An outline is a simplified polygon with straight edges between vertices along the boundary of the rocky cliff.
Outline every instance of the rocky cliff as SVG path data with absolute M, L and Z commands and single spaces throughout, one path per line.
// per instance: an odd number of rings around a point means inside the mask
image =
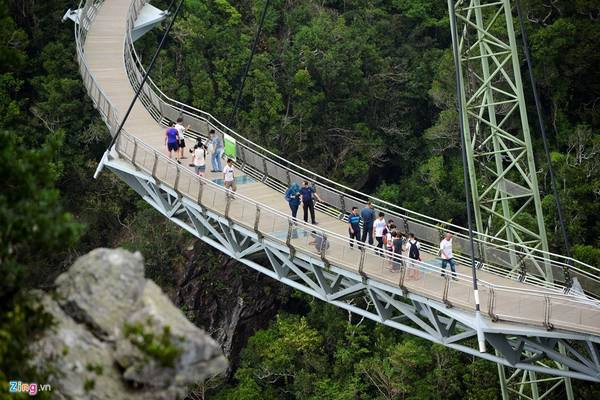
M 186 267 L 173 270 L 177 288 L 170 298 L 184 310 L 187 317 L 197 325 L 203 327 L 220 343 L 224 353 L 230 362 L 230 373 L 234 371 L 239 361 L 239 355 L 247 340 L 257 330 L 266 327 L 280 308 L 281 304 L 286 302 L 290 294 L 289 288 L 270 278 L 253 270 L 218 252 L 198 240 L 192 250 L 188 254 Z M 268 264 L 268 259 L 257 256 L 256 262 Z
M 32 345 L 33 363 L 47 367 L 54 397 L 61 399 L 168 399 L 184 398 L 190 388 L 208 378 L 223 372 L 228 367 L 219 345 L 203 331 L 187 320 L 180 310 L 176 308 L 156 284 L 144 278 L 143 256 L 123 250 L 97 249 L 78 259 L 72 267 L 56 279 L 56 291 L 49 295 L 43 295 L 42 303 L 46 311 L 54 317 L 55 325 Z

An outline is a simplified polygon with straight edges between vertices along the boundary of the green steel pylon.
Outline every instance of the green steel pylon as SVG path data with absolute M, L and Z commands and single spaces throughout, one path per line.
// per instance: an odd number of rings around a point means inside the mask
M 488 235 L 488 240 L 503 239 L 511 243 L 509 248 L 510 262 L 507 274 L 523 278 L 532 273 L 541 276 L 548 282 L 555 281 L 549 260 L 530 257 L 532 248 L 548 252 L 548 241 L 546 233 L 520 69 L 512 11 L 511 0 L 448 0 L 453 45 L 459 55 L 458 67 L 459 71 L 460 100 L 464 128 L 462 133 L 465 140 L 472 198 L 477 231 Z M 540 379 L 531 372 L 515 371 L 507 375 L 504 367 L 498 365 L 503 400 L 513 397 L 535 399 L 544 398 L 563 384 L 569 400 L 573 399 L 570 380 L 561 378 Z

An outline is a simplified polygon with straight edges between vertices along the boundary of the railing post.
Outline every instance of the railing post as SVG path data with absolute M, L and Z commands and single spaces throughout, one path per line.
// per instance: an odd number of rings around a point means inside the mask
M 137 165 L 135 159 L 136 159 L 137 151 L 138 146 L 137 141 L 134 141 L 134 148 L 132 156 L 132 160 L 131 161 L 133 165 L 137 168 Z M 116 147 L 118 150 L 118 143 Z
M 180 177 L 180 167 L 178 166 L 176 166 L 176 176 L 173 189 L 179 194 L 181 195 L 181 193 L 178 188 Z
M 240 169 L 244 170 L 242 169 L 244 168 L 246 163 L 245 158 L 246 160 L 244 147 L 240 144 L 238 148 L 237 146 L 235 147 L 239 149 L 241 163 L 240 168 Z
M 405 235 L 408 235 L 410 233 L 408 219 L 406 217 L 402 217 L 405 233 Z
M 544 327 L 545 326 L 547 330 L 552 330 L 554 327 L 552 323 L 550 322 L 551 314 L 551 301 L 549 296 L 544 296 L 545 304 Z
M 263 238 L 263 236 L 259 229 L 260 217 L 261 210 L 260 209 L 258 205 L 256 205 L 256 212 L 254 226 L 254 230 L 257 235 L 257 238 L 259 242 L 261 242 Z
M 201 204 L 202 197 L 203 193 L 204 181 L 203 183 L 202 179 L 199 179 L 199 185 L 197 201 L 198 204 Z
M 294 233 L 294 224 L 290 217 L 289 219 L 288 217 L 288 230 L 286 240 L 286 244 L 290 252 L 289 255 L 290 255 L 290 259 L 294 258 L 296 251 L 295 247 L 291 244 L 291 240 Z
M 404 262 L 404 257 L 405 256 L 401 255 L 401 266 L 399 282 L 399 286 L 403 291 L 404 294 L 408 293 L 408 291 L 404 285 L 405 278 L 406 274 L 406 271 L 408 267 L 408 262 Z
M 444 304 L 445 304 L 447 308 L 451 308 L 453 306 L 452 305 L 448 300 L 448 293 L 450 280 L 449 275 L 446 275 L 444 279 L 445 279 L 445 283 L 443 292 L 443 296 L 442 300 Z
M 329 244 L 328 239 L 324 232 L 321 232 L 322 239 L 320 253 L 320 257 L 324 264 L 324 269 L 329 270 L 330 268 L 330 264 L 325 255 L 327 248 Z
M 489 286 L 489 295 L 488 310 L 488 314 L 493 322 L 495 322 L 498 320 L 498 316 L 494 313 L 495 303 L 495 293 L 493 287 Z
M 345 203 L 345 199 L 343 194 L 340 194 L 340 203 L 341 207 L 340 220 L 343 220 L 343 217 L 347 210 L 346 211 Z
M 152 173 L 151 174 L 153 178 L 157 181 L 159 181 L 159 180 L 156 175 L 156 171 L 158 163 L 158 156 L 156 152 L 154 154 L 154 160 L 152 169 Z
M 266 180 L 268 176 L 268 174 L 266 158 L 263 157 L 262 159 L 263 163 L 263 177 L 262 182 L 264 183 Z
M 119 138 L 115 147 L 115 150 L 120 157 L 122 157 L 122 153 L 120 149 L 121 147 L 121 138 Z M 109 156 L 110 158 L 110 154 L 109 152 Z
M 360 245 L 359 243 L 361 253 L 359 263 L 359 274 L 361 275 L 363 283 L 366 283 L 366 279 L 368 278 L 365 272 L 364 271 L 364 264 L 366 256 L 366 250 L 363 244 L 361 247 L 362 242 Z
M 224 217 L 228 220 L 230 219 L 229 216 L 230 207 L 232 199 L 233 199 L 233 195 L 226 193 L 226 204 L 224 212 Z

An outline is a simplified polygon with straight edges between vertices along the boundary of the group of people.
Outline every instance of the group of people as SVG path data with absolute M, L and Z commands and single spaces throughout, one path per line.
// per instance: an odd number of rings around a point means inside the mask
M 184 150 L 186 146 L 185 141 L 184 135 L 186 130 L 190 128 L 190 126 L 184 127 L 183 124 L 183 118 L 179 117 L 176 122 L 171 124 L 165 131 L 165 144 L 170 159 L 174 153 L 176 162 L 181 164 L 180 159 L 184 159 Z
M 211 167 L 211 172 L 223 172 L 223 177 L 224 187 L 231 190 L 236 191 L 235 172 L 232 159 L 227 159 L 226 165 L 222 167 L 221 162 L 224 152 L 224 146 L 222 137 L 212 128 L 209 132 L 209 137 L 207 141 L 203 143 L 201 139 L 197 139 L 197 141 L 193 148 L 188 151 L 193 154 L 193 159 L 189 166 L 194 167 L 195 173 L 199 176 L 204 176 L 206 171 L 207 157 L 210 153 Z M 184 150 L 186 146 L 185 139 L 185 133 L 191 126 L 184 127 L 183 122 L 183 118 L 179 117 L 176 122 L 171 124 L 165 131 L 165 144 L 170 160 L 174 155 L 177 163 L 181 164 L 181 159 L 185 159 Z
M 360 210 L 354 206 L 348 216 L 348 225 L 349 245 L 352 249 L 357 242 L 359 246 L 367 241 L 372 246 L 376 240 L 376 253 L 386 257 L 390 262 L 390 270 L 394 272 L 399 271 L 402 264 L 403 252 L 406 252 L 408 279 L 419 279 L 419 264 L 422 260 L 420 252 L 421 245 L 414 233 L 408 233 L 406 237 L 404 233 L 400 232 L 392 219 L 386 221 L 384 212 L 380 212 L 376 215 L 372 202 L 368 201 L 366 205 Z M 314 204 L 316 200 L 322 201 L 314 188 L 306 180 L 302 182 L 302 187 L 296 182 L 292 183 L 285 193 L 285 198 L 288 202 L 291 210 L 292 218 L 296 217 L 301 202 L 303 206 L 303 220 L 308 223 L 308 216 L 310 211 L 311 223 L 316 225 Z M 439 254 L 442 259 L 442 270 L 441 274 L 444 278 L 446 269 L 449 265 L 452 272 L 452 279 L 456 280 L 456 266 L 453 255 L 452 246 L 452 234 L 448 232 L 440 243 Z M 326 250 L 330 246 L 325 235 L 316 231 L 312 231 L 312 240 L 308 243 L 316 246 L 319 252 Z
M 384 212 L 379 212 L 376 219 L 373 204 L 369 201 L 363 209 L 359 211 L 357 207 L 353 207 L 348 219 L 348 231 L 350 239 L 350 247 L 353 247 L 356 241 L 363 243 L 367 241 L 371 246 L 374 243 L 373 238 L 375 238 L 377 245 L 376 253 L 384 256 L 390 260 L 390 270 L 393 272 L 399 271 L 402 263 L 402 254 L 406 251 L 409 262 L 408 279 L 418 279 L 418 270 L 414 267 L 418 261 L 421 261 L 420 250 L 420 244 L 415 235 L 410 232 L 406 238 L 404 233 L 400 232 L 392 219 L 390 219 L 386 222 Z M 361 233 L 361 219 L 363 223 L 362 236 Z
M 322 201 L 322 200 L 314 188 L 310 186 L 308 181 L 302 181 L 302 187 L 296 182 L 292 183 L 285 193 L 285 199 L 287 200 L 290 207 L 293 218 L 297 218 L 297 213 L 301 202 L 303 206 L 303 218 L 304 222 L 308 222 L 308 216 L 310 211 L 311 223 L 315 225 L 317 224 L 315 216 L 315 201 Z
M 372 246 L 376 240 L 376 253 L 386 257 L 390 262 L 390 270 L 394 272 L 399 271 L 402 264 L 403 252 L 406 252 L 408 273 L 407 279 L 419 279 L 419 271 L 417 267 L 422 260 L 420 254 L 420 243 L 412 232 L 407 237 L 399 230 L 392 219 L 386 221 L 384 212 L 380 212 L 376 215 L 372 202 L 368 201 L 366 205 L 359 211 L 358 207 L 353 207 L 348 217 L 348 232 L 350 239 L 349 244 L 352 249 L 357 242 L 361 244 L 367 242 Z M 205 144 L 199 139 L 191 151 L 193 159 L 190 165 L 194 167 L 197 175 L 205 176 L 207 154 L 211 153 L 211 172 L 222 172 L 225 189 L 236 191 L 235 172 L 232 159 L 228 159 L 226 165 L 222 169 L 221 162 L 224 151 L 223 141 L 220 135 L 211 128 L 209 138 Z M 294 181 L 284 194 L 291 210 L 292 216 L 295 220 L 301 202 L 303 206 L 303 220 L 307 223 L 310 214 L 311 223 L 316 225 L 315 208 L 315 201 L 323 201 L 309 181 L 303 180 L 302 187 Z M 185 139 L 184 134 L 191 126 L 183 127 L 183 118 L 179 117 L 165 132 L 165 144 L 170 158 L 174 155 L 177 163 L 181 164 L 180 159 L 184 159 Z M 439 254 L 442 259 L 442 268 L 441 275 L 445 277 L 446 269 L 449 265 L 452 272 L 452 279 L 456 279 L 456 266 L 453 255 L 452 246 L 452 234 L 448 232 L 440 243 Z M 313 231 L 310 244 L 314 244 L 319 252 L 325 251 L 329 246 L 328 240 L 324 234 Z

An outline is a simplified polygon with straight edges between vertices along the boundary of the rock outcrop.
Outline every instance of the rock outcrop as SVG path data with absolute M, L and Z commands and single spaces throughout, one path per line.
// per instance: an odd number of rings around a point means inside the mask
M 53 388 L 53 395 L 60 399 L 171 399 L 184 398 L 189 389 L 205 380 L 226 370 L 227 362 L 218 344 L 203 331 L 188 321 L 154 282 L 145 279 L 142 255 L 122 250 L 97 249 L 78 259 L 72 267 L 56 279 L 56 293 L 43 296 L 42 303 L 46 311 L 54 317 L 55 325 L 41 338 L 32 345 L 32 352 L 35 356 L 34 363 L 46 366 L 50 373 L 49 382 Z
M 177 283 L 177 294 L 171 297 L 173 301 L 186 311 L 186 316 L 197 325 L 202 327 L 221 344 L 222 349 L 230 363 L 230 374 L 234 371 L 239 361 L 239 356 L 248 339 L 258 330 L 267 327 L 281 306 L 290 296 L 290 288 L 231 259 L 198 240 L 188 256 L 187 268 L 174 272 L 174 278 Z M 258 254 L 254 260 L 259 263 L 269 263 Z

